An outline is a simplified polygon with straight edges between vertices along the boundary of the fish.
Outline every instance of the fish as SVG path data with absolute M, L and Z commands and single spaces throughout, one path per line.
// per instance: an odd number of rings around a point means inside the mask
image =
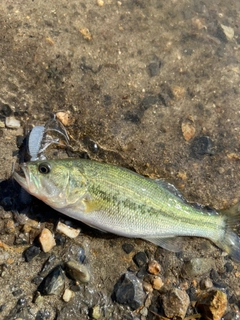
M 216 211 L 209 212 L 201 206 L 197 207 L 187 202 L 173 186 L 161 180 L 155 180 L 145 177 L 126 168 L 87 159 L 73 158 L 64 159 L 31 161 L 21 164 L 22 173 L 13 172 L 13 177 L 26 191 L 41 200 L 54 209 L 66 215 L 82 222 L 96 229 L 126 237 L 144 239 L 173 252 L 182 251 L 181 239 L 186 236 L 207 238 L 237 261 L 240 262 L 240 238 L 232 229 L 239 220 L 239 212 L 229 215 Z

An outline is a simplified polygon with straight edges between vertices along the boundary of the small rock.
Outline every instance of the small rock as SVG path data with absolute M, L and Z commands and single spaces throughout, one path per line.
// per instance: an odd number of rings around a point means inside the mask
M 68 237 L 71 238 L 75 238 L 79 235 L 80 231 L 80 229 L 75 229 L 59 221 L 56 228 L 56 231 L 60 232 L 64 234 Z
M 181 318 L 179 319 L 184 319 L 189 305 L 190 301 L 189 297 L 186 292 L 176 288 L 168 292 L 168 294 L 163 296 L 163 308 L 166 316 L 170 318 L 177 317 Z
M 92 40 L 92 36 L 88 28 L 82 28 L 79 30 L 85 40 L 91 41 Z
M 153 289 L 152 285 L 149 283 L 144 281 L 143 283 L 143 287 L 144 291 L 148 293 L 152 293 Z
M 158 290 L 160 290 L 162 287 L 164 283 L 163 282 L 161 278 L 156 276 L 152 279 L 152 283 L 153 289 Z
M 8 117 L 13 113 L 13 112 L 9 105 L 5 104 L 3 104 L 2 106 L 1 104 L 0 112 L 3 116 Z
M 15 297 L 22 294 L 23 290 L 22 289 L 18 289 L 12 292 L 12 293 L 14 297 Z
M 48 272 L 53 266 L 54 262 L 55 264 L 56 256 L 53 254 L 51 254 L 44 263 L 40 272 L 39 273 L 40 276 L 42 276 Z
M 26 262 L 29 262 L 36 256 L 41 252 L 40 248 L 35 246 L 30 246 L 30 247 L 26 249 L 23 253 L 23 255 L 25 259 Z
M 45 277 L 39 286 L 38 289 L 39 292 L 44 295 L 58 295 L 62 293 L 64 286 L 65 282 L 64 275 L 62 268 L 60 265 L 58 265 Z
M 46 320 L 50 318 L 51 314 L 48 310 L 39 310 L 37 313 L 35 320 Z
M 85 254 L 85 250 L 81 247 L 79 247 L 79 250 L 77 256 L 78 258 L 80 263 L 83 263 L 86 257 Z
M 221 24 L 221 27 L 226 36 L 226 37 L 228 40 L 232 40 L 234 36 L 234 29 L 228 26 Z
M 144 291 L 143 290 L 142 284 L 134 274 L 130 273 L 124 273 L 115 285 L 114 288 L 113 295 L 113 299 L 119 303 L 124 304 L 129 306 L 134 310 L 144 305 L 145 295 Z
M 227 295 L 221 291 L 216 289 L 211 289 L 201 294 L 197 302 L 196 307 L 199 312 L 204 314 L 210 320 L 221 320 L 223 316 L 227 310 Z
M 147 262 L 147 257 L 145 253 L 143 252 L 139 252 L 133 256 L 133 260 L 136 264 L 139 268 L 140 267 L 144 266 Z
M 207 136 L 202 136 L 200 137 L 196 137 L 193 141 L 191 145 L 191 156 L 195 158 L 198 158 L 207 154 L 209 155 L 213 155 L 215 153 L 214 149 L 214 145 L 212 140 Z
M 153 77 L 159 75 L 161 66 L 161 61 L 154 61 L 156 62 L 152 62 L 147 66 L 148 72 L 150 77 Z
M 68 289 L 67 288 L 64 292 L 63 297 L 62 297 L 65 302 L 69 302 L 71 299 L 75 294 L 72 290 Z
M 188 119 L 182 122 L 181 127 L 184 139 L 187 141 L 188 141 L 193 138 L 196 132 L 195 126 L 193 121 L 192 121 Z
M 134 246 L 133 245 L 128 243 L 124 243 L 122 246 L 122 248 L 124 251 L 124 252 L 128 254 L 132 252 L 134 248 Z
M 9 220 L 7 220 L 5 224 L 5 228 L 4 228 L 7 233 L 14 233 L 15 231 L 15 222 L 11 219 Z
M 6 304 L 2 304 L 1 306 L 0 304 L 0 313 L 3 312 L 6 307 Z
M 13 116 L 8 116 L 10 117 L 6 117 L 5 120 L 5 124 L 7 128 L 16 129 L 20 128 L 21 124 L 19 120 L 18 120 Z
M 140 312 L 141 315 L 145 317 L 147 317 L 148 313 L 148 308 L 144 307 L 143 307 Z
M 81 282 L 86 283 L 90 281 L 90 275 L 88 270 L 86 266 L 76 261 L 72 260 L 69 260 L 65 265 L 66 272 L 73 280 Z
M 149 262 L 148 265 L 148 272 L 154 275 L 158 275 L 156 274 L 160 273 L 161 269 L 161 267 L 159 263 L 155 260 L 153 260 Z
M 201 290 L 209 289 L 209 288 L 213 287 L 213 283 L 212 283 L 211 279 L 207 278 L 206 279 L 202 279 L 200 282 L 200 286 Z
M 104 5 L 104 1 L 102 0 L 97 0 L 97 2 L 98 6 L 102 7 Z
M 202 275 L 208 273 L 211 269 L 215 267 L 214 261 L 212 259 L 204 258 L 194 258 L 189 261 L 184 263 L 182 270 L 182 272 L 183 274 L 188 276 L 191 277 Z
M 83 263 L 86 257 L 85 254 L 85 250 L 81 247 L 77 245 L 73 245 L 69 247 L 69 252 L 73 259 L 82 263 Z
M 41 233 L 39 237 L 39 241 L 41 245 L 43 251 L 45 252 L 49 252 L 56 244 L 55 240 L 52 233 L 49 229 L 45 228 L 44 228 Z
M 99 305 L 94 306 L 92 309 L 91 307 L 90 314 L 93 319 L 100 319 L 102 315 L 101 313 L 101 309 Z
M 227 273 L 230 272 L 232 272 L 234 268 L 233 264 L 231 262 L 227 262 L 224 266 Z
M 55 236 L 56 245 L 59 246 L 63 246 L 66 242 L 66 237 L 60 233 L 56 233 Z
M 74 122 L 72 117 L 70 111 L 65 111 L 67 112 L 60 111 L 62 112 L 57 112 L 56 115 L 57 119 L 65 126 L 69 126 L 70 125 Z

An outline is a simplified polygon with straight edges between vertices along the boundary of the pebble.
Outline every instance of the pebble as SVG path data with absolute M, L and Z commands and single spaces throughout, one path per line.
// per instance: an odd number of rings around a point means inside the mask
M 77 245 L 73 245 L 69 247 L 69 252 L 71 257 L 68 258 L 73 258 L 75 260 L 81 262 L 79 263 L 83 263 L 84 262 L 86 258 L 85 254 L 85 250 L 81 247 Z
M 66 242 L 66 237 L 64 236 L 60 233 L 56 233 L 55 236 L 56 245 L 59 246 L 63 246 Z
M 75 229 L 59 221 L 57 225 L 56 230 L 58 232 L 60 232 L 64 234 L 68 237 L 71 238 L 75 238 L 79 235 L 80 231 L 80 229 Z
M 2 304 L 1 306 L 0 304 L 0 314 L 3 310 L 4 312 L 5 307 L 6 309 L 6 304 Z
M 70 277 L 76 281 L 83 282 L 81 283 L 86 283 L 90 281 L 90 274 L 86 266 L 74 260 L 71 260 L 66 263 L 65 264 L 65 268 L 66 272 Z
M 123 251 L 128 254 L 132 252 L 134 248 L 134 246 L 133 245 L 128 243 L 124 243 L 122 246 Z
M 133 260 L 138 267 L 140 267 L 144 266 L 147 262 L 147 257 L 145 253 L 143 252 L 139 252 L 133 256 Z
M 18 289 L 14 291 L 13 290 L 12 295 L 15 297 L 22 294 L 23 290 L 22 289 Z
M 62 293 L 65 283 L 64 274 L 61 266 L 59 265 L 52 269 L 52 270 L 43 280 L 40 285 L 39 284 L 38 291 L 43 295 L 58 295 Z
M 104 1 L 102 0 L 97 0 L 98 7 L 99 5 L 100 7 L 104 5 Z
M 3 116 L 8 117 L 13 113 L 13 112 L 10 106 L 6 104 L 2 104 L 1 107 L 0 111 Z
M 188 119 L 187 119 L 182 122 L 181 127 L 184 139 L 187 141 L 188 141 L 194 137 L 196 131 L 195 127 L 194 122 Z
M 42 276 L 48 272 L 51 267 L 53 267 L 54 262 L 55 264 L 56 256 L 53 254 L 51 254 L 44 263 L 40 272 L 39 273 L 40 276 Z
M 152 293 L 153 289 L 152 285 L 149 283 L 144 281 L 143 283 L 143 287 L 144 291 L 148 293 Z
M 203 290 L 208 289 L 213 287 L 213 283 L 212 283 L 211 279 L 207 278 L 206 279 L 202 279 L 200 282 L 200 286 L 201 290 Z
M 5 120 L 5 124 L 7 128 L 16 129 L 20 128 L 21 124 L 19 120 L 18 120 L 13 116 L 8 116 L 10 117 L 6 117 Z
M 64 292 L 62 299 L 63 297 L 63 301 L 68 302 L 72 299 L 75 294 L 72 290 L 68 289 L 67 288 Z
M 148 272 L 154 275 L 158 275 L 156 274 L 160 273 L 161 269 L 161 267 L 159 263 L 155 260 L 151 260 L 148 264 Z
M 226 36 L 226 37 L 228 40 L 232 40 L 234 36 L 234 29 L 228 26 L 221 24 L 221 27 L 223 31 Z
M 152 283 L 153 289 L 158 290 L 160 290 L 163 286 L 164 285 L 163 281 L 160 277 L 156 276 L 152 279 Z
M 213 268 L 215 268 L 215 265 L 213 260 L 212 259 L 204 258 L 194 258 L 189 261 L 185 262 L 182 269 L 182 273 L 190 277 L 198 276 L 206 274 Z
M 215 153 L 214 150 L 214 145 L 212 140 L 207 136 L 202 136 L 200 137 L 196 137 L 193 141 L 191 145 L 191 152 L 192 156 L 197 158 L 200 156 L 207 155 L 205 154 L 212 155 Z
M 161 66 L 161 61 L 154 61 L 156 62 L 151 62 L 147 67 L 149 74 L 150 77 L 153 77 L 159 75 Z
M 8 233 L 14 233 L 15 231 L 15 223 L 14 221 L 10 219 L 11 220 L 7 220 L 5 224 L 5 231 Z
M 100 306 L 99 305 L 95 305 L 92 309 L 91 307 L 90 314 L 92 318 L 98 320 L 96 319 L 100 319 L 102 315 Z
M 41 245 L 43 251 L 45 252 L 49 252 L 56 244 L 55 240 L 52 233 L 49 229 L 45 228 L 44 228 L 41 233 L 39 237 L 39 241 Z
M 29 262 L 41 252 L 40 248 L 36 246 L 30 246 L 30 247 L 26 249 L 23 253 L 23 255 L 25 259 L 26 262 Z
M 232 272 L 234 268 L 234 267 L 231 262 L 227 262 L 224 266 L 226 272 L 229 273 L 227 272 Z
M 39 310 L 37 313 L 35 320 L 46 320 L 50 318 L 51 314 L 48 310 Z
M 189 297 L 186 292 L 176 288 L 174 288 L 168 292 L 168 294 L 163 296 L 163 306 L 164 312 L 167 317 L 172 318 L 177 317 L 181 319 L 184 319 L 188 308 L 190 303 L 190 301 Z
M 59 111 L 61 112 L 57 112 L 56 115 L 57 119 L 65 126 L 67 126 L 73 123 L 73 119 L 72 119 L 70 111 L 65 111 L 67 112 Z
M 91 41 L 92 40 L 92 36 L 88 28 L 83 28 L 79 29 L 79 30 L 85 40 Z
M 196 305 L 197 310 L 207 316 L 209 320 L 221 320 L 224 314 L 226 313 L 227 309 L 227 295 L 223 292 L 219 290 L 215 289 L 211 289 L 202 293 L 199 298 Z
M 129 272 L 124 274 L 123 274 L 119 280 L 117 282 L 114 287 L 113 295 L 113 299 L 118 303 L 130 306 L 131 309 L 135 310 L 144 305 L 145 295 L 142 284 L 137 277 L 133 274 Z

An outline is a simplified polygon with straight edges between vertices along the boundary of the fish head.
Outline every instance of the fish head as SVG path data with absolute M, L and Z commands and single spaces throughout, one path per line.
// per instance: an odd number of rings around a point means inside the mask
M 21 164 L 22 173 L 13 172 L 13 177 L 26 191 L 56 209 L 63 208 L 73 204 L 85 195 L 86 183 L 83 175 L 80 170 L 72 165 L 71 161 L 57 160 L 52 160 L 48 161 L 34 161 Z

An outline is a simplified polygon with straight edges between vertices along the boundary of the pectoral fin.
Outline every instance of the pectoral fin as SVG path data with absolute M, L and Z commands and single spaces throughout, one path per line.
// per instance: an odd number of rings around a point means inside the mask
M 184 238 L 180 237 L 171 237 L 169 238 L 144 238 L 144 239 L 153 243 L 163 248 L 173 252 L 178 252 L 182 251 L 184 243 Z
M 101 201 L 97 200 L 85 199 L 81 201 L 83 202 L 82 203 L 84 207 L 84 212 L 86 213 L 90 213 L 94 211 L 99 211 L 104 209 L 104 205 Z

